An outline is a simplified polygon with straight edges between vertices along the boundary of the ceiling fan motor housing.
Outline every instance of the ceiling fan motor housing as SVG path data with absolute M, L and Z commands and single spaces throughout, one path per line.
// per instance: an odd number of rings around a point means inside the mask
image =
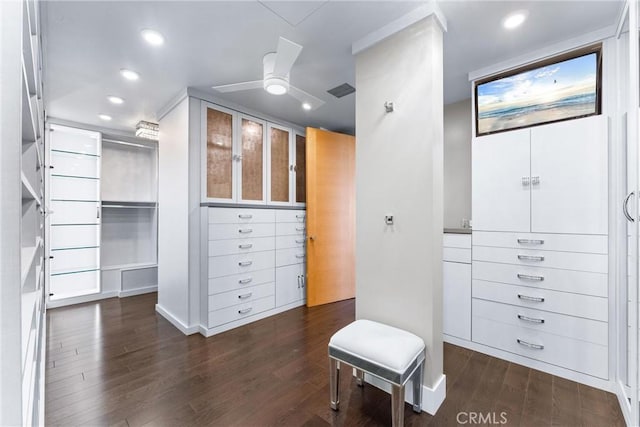
M 277 95 L 286 94 L 289 90 L 289 72 L 285 75 L 279 76 L 274 74 L 274 69 L 276 56 L 275 52 L 266 54 L 263 58 L 263 86 L 266 91 L 272 94 Z

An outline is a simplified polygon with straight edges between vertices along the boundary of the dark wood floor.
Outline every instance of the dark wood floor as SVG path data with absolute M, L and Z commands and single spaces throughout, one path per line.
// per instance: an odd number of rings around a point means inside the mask
M 187 337 L 154 312 L 156 293 L 122 299 L 112 299 L 48 311 L 46 391 L 46 425 L 105 425 L 128 426 L 153 425 L 176 426 L 225 425 L 349 426 L 390 424 L 390 396 L 370 386 L 359 389 L 350 375 L 342 375 L 341 411 L 335 413 L 329 409 L 327 343 L 331 334 L 354 319 L 354 300 L 312 308 L 300 308 L 209 338 L 198 335 Z M 624 424 L 615 395 L 455 346 L 445 345 L 444 371 L 447 376 L 447 398 L 436 415 L 415 414 L 406 406 L 406 425 L 445 426 L 458 424 L 456 417 L 461 411 L 495 415 L 494 421 L 500 423 L 503 411 L 508 425 L 618 426 Z M 464 423 L 469 415 L 464 414 L 457 420 Z

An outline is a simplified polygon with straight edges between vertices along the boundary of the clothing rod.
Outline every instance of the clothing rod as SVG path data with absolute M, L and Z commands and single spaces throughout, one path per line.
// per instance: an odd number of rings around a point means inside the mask
M 139 144 L 121 141 L 117 141 L 117 140 L 103 138 L 103 142 L 105 142 L 130 146 L 141 148 L 152 149 L 154 149 L 154 147 L 145 145 L 143 144 Z

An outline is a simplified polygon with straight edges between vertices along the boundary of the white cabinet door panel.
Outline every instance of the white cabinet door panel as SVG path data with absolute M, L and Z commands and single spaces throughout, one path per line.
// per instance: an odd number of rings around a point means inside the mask
M 66 224 L 66 225 L 75 224 L 100 224 L 99 211 L 100 208 L 98 202 L 83 202 L 61 201 L 52 201 L 50 207 L 50 223 L 52 226 Z
M 69 274 L 51 275 L 50 279 L 49 292 L 54 295 L 49 296 L 51 300 L 56 300 L 83 295 L 95 293 L 100 291 L 100 270 L 86 271 L 73 273 Z
M 304 275 L 305 273 L 304 264 L 300 264 L 298 265 L 292 265 L 284 267 L 276 268 L 276 306 L 278 307 L 302 300 L 304 297 Z
M 51 274 L 57 274 L 69 272 L 91 270 L 99 269 L 99 248 L 83 248 L 81 249 L 74 249 L 52 250 L 49 256 L 53 257 L 50 262 Z
M 49 142 L 51 150 L 62 151 L 77 153 L 82 153 L 96 156 L 100 155 L 101 146 L 99 133 L 52 125 Z
M 471 340 L 471 265 L 448 262 L 443 262 L 443 333 L 461 338 L 467 340 Z
M 94 178 L 99 178 L 99 157 L 79 154 L 51 151 L 51 166 L 53 166 L 52 175 L 60 175 L 81 177 Z
M 50 230 L 50 247 L 52 250 L 59 249 L 88 247 L 99 246 L 100 238 L 100 229 L 99 225 L 78 225 L 73 228 L 72 233 L 64 226 L 53 226 Z
M 500 133 L 474 139 L 472 146 L 472 197 L 473 229 L 489 231 L 530 231 L 530 188 L 526 181 L 529 177 L 530 167 L 530 131 L 526 129 Z
M 531 231 L 536 232 L 591 234 L 606 235 L 608 230 L 608 141 L 606 116 L 595 116 L 587 118 L 531 128 L 531 201 L 532 205 L 531 222 Z
M 68 177 L 64 177 L 52 175 L 50 182 L 50 196 L 52 200 L 70 200 L 93 201 L 100 201 L 100 184 L 98 179 Z

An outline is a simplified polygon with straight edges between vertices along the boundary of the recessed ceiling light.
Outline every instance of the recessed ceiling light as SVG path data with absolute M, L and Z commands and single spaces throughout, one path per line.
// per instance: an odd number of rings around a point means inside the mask
M 126 69 L 121 69 L 120 72 L 123 77 L 128 80 L 134 81 L 139 79 L 139 74 L 134 71 Z
M 302 107 L 303 109 L 309 111 L 307 110 L 311 110 L 312 106 L 308 102 L 304 102 L 302 105 Z
M 112 119 L 112 117 L 108 115 L 104 114 L 99 114 L 98 117 L 103 120 L 106 121 L 111 121 Z
M 114 104 L 119 105 L 124 103 L 124 99 L 120 97 L 116 96 L 108 96 L 107 98 L 110 102 Z
M 142 37 L 150 44 L 154 46 L 160 46 L 164 44 L 164 38 L 161 33 L 157 31 L 149 29 L 145 29 L 141 31 L 141 33 Z
M 511 30 L 516 28 L 520 26 L 526 19 L 529 13 L 525 10 L 519 10 L 508 15 L 504 18 L 502 23 L 504 28 Z

